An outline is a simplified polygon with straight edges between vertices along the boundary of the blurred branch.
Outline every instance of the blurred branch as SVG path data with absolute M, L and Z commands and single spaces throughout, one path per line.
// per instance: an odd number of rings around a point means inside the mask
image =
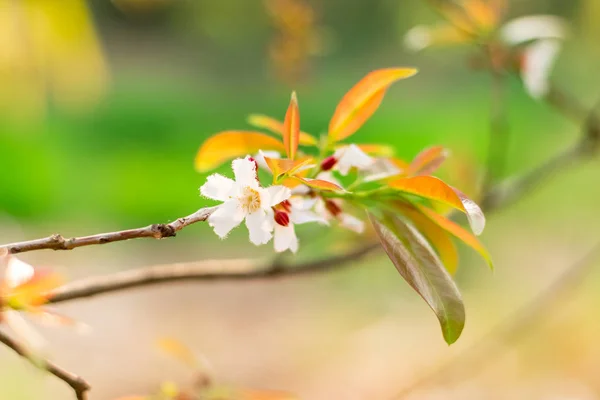
M 600 103 L 586 114 L 582 135 L 578 142 L 573 146 L 557 154 L 529 172 L 506 179 L 485 192 L 481 202 L 482 208 L 487 212 L 504 207 L 520 199 L 529 192 L 555 173 L 595 155 L 600 145 L 600 121 L 596 114 L 596 109 Z M 554 88 L 548 98 L 548 102 L 566 115 L 574 116 L 582 114 L 581 107 L 576 103 L 571 103 L 565 95 L 558 95 L 559 92 Z
M 547 287 L 531 300 L 525 304 L 513 314 L 498 324 L 473 345 L 422 377 L 398 394 L 394 399 L 401 399 L 417 389 L 433 382 L 447 382 L 451 376 L 456 378 L 458 371 L 462 374 L 468 373 L 471 378 L 474 371 L 481 371 L 483 366 L 491 361 L 493 355 L 498 355 L 502 343 L 516 340 L 524 336 L 539 321 L 540 317 L 548 307 L 558 301 L 562 295 L 582 282 L 600 255 L 600 241 L 583 257 L 575 263 L 567 268 Z M 457 365 L 468 366 L 468 368 L 459 369 Z
M 87 393 L 91 387 L 84 379 L 72 373 L 67 371 L 47 360 L 43 360 L 44 369 L 59 379 L 63 381 L 72 388 L 75 393 L 78 400 L 87 400 Z M 4 333 L 5 332 L 0 331 L 0 342 L 10 348 L 19 355 L 31 361 L 26 350 L 25 346 L 21 344 Z
M 180 218 L 169 224 L 155 224 L 141 228 L 98 234 L 88 236 L 65 239 L 62 235 L 57 234 L 44 238 L 16 243 L 0 246 L 0 248 L 6 248 L 13 254 L 45 249 L 60 250 L 71 250 L 80 247 L 93 245 L 97 245 L 140 238 L 147 238 L 160 239 L 176 236 L 176 233 L 186 227 L 195 223 L 205 221 L 216 209 L 216 207 L 203 208 L 188 216 Z
M 491 103 L 490 116 L 490 130 L 486 168 L 482 188 L 483 192 L 487 192 L 490 188 L 503 173 L 506 161 L 509 139 L 508 125 L 507 118 L 505 85 L 506 77 L 503 72 L 492 67 Z M 493 56 L 493 50 L 489 48 L 490 60 Z
M 268 263 L 251 260 L 215 260 L 192 263 L 172 264 L 149 267 L 98 277 L 92 277 L 69 283 L 49 293 L 49 303 L 58 303 L 133 288 L 170 282 L 200 280 L 206 281 L 270 279 L 321 273 L 342 267 L 367 255 L 379 247 L 379 243 L 370 243 L 343 254 L 297 264 L 293 266 L 286 266 L 279 258 L 274 262 Z

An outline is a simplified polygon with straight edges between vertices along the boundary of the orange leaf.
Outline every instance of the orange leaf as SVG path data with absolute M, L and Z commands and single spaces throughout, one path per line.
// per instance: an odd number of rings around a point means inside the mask
M 282 175 L 286 174 L 290 176 L 294 175 L 301 169 L 309 164 L 313 159 L 309 157 L 300 160 L 278 159 L 269 158 L 263 156 L 267 164 L 273 175 L 274 181 L 278 180 Z
M 415 205 L 419 210 L 424 215 L 439 226 L 463 242 L 476 251 L 484 258 L 491 268 L 493 268 L 493 263 L 490 255 L 486 249 L 476 237 L 456 223 L 428 208 L 420 205 Z
M 31 279 L 11 289 L 6 295 L 7 302 L 13 307 L 18 308 L 28 308 L 41 306 L 47 302 L 51 291 L 61 286 L 64 282 L 62 276 L 50 270 L 46 270 L 37 268 Z
M 417 73 L 417 70 L 412 68 L 390 68 L 372 71 L 368 74 L 346 93 L 338 105 L 330 122 L 329 127 L 330 141 L 338 141 L 348 137 L 354 133 L 370 118 L 377 109 L 381 103 L 388 87 L 398 80 L 410 77 Z
M 485 225 L 485 218 L 479 206 L 473 201 L 469 199 L 463 194 L 445 183 L 440 179 L 430 176 L 418 176 L 414 177 L 397 179 L 390 182 L 389 186 L 399 191 L 446 204 L 455 208 L 463 212 L 467 215 L 471 228 L 476 235 L 480 234 L 483 230 Z
M 403 215 L 412 221 L 415 226 L 431 244 L 438 254 L 447 271 L 454 276 L 458 266 L 458 253 L 456 248 L 449 236 L 447 231 L 426 216 L 414 205 L 406 203 L 396 203 L 394 207 L 398 208 Z
M 420 175 L 431 175 L 446 159 L 448 155 L 448 151 L 442 146 L 435 146 L 426 149 L 419 153 L 413 160 L 408 168 L 407 175 L 411 176 Z
M 297 176 L 293 178 L 312 188 L 325 191 L 344 191 L 344 189 L 337 185 L 328 181 L 318 179 L 302 178 Z
M 259 128 L 265 129 L 270 131 L 283 137 L 283 123 L 272 118 L 264 115 L 256 114 L 251 114 L 248 118 L 248 123 L 253 126 Z M 316 146 L 318 142 L 316 138 L 306 132 L 300 131 L 300 135 L 299 140 L 300 145 L 312 146 Z
M 225 131 L 215 134 L 204 142 L 197 154 L 195 160 L 195 167 L 198 172 L 205 172 L 214 169 L 225 162 L 234 158 L 256 153 L 260 150 L 273 150 L 281 152 L 285 151 L 283 144 L 276 139 L 260 132 L 232 130 L 233 131 Z
M 296 93 L 293 91 L 290 103 L 284 120 L 283 139 L 286 152 L 289 159 L 293 160 L 295 157 L 299 143 L 300 129 L 300 116 Z

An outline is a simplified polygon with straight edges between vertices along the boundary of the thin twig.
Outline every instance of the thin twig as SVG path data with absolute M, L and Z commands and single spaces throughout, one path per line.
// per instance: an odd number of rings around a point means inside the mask
M 81 237 L 77 237 L 66 239 L 61 234 L 55 234 L 45 238 L 21 242 L 0 246 L 0 248 L 6 248 L 13 254 L 45 249 L 60 250 L 71 250 L 79 247 L 104 244 L 114 242 L 140 238 L 147 238 L 160 239 L 176 236 L 176 233 L 186 227 L 195 223 L 205 221 L 217 207 L 203 208 L 186 217 L 179 218 L 173 222 L 166 224 L 155 224 L 140 228 L 104 233 Z
M 105 276 L 88 278 L 69 283 L 49 293 L 49 303 L 56 303 L 94 296 L 132 288 L 178 281 L 205 280 L 242 280 L 265 279 L 292 277 L 329 271 L 351 263 L 379 248 L 379 243 L 370 243 L 347 253 L 291 266 L 286 266 L 278 262 L 272 263 L 249 260 L 220 260 L 191 263 L 162 265 L 121 272 Z
M 483 366 L 491 361 L 494 355 L 498 354 L 502 343 L 506 343 L 523 337 L 538 320 L 548 306 L 556 302 L 562 294 L 581 283 L 600 255 L 600 241 L 583 257 L 575 263 L 567 268 L 547 287 L 525 305 L 492 329 L 472 346 L 422 377 L 399 393 L 393 398 L 401 399 L 417 389 L 433 382 L 439 383 L 448 382 L 450 377 L 456 378 L 458 371 L 462 374 L 481 370 Z M 458 369 L 457 365 L 468 366 L 468 368 Z
M 492 74 L 490 121 L 490 131 L 486 166 L 485 175 L 483 180 L 482 189 L 484 193 L 491 187 L 502 174 L 505 166 L 509 140 L 508 132 L 507 113 L 505 105 L 505 82 L 506 78 L 504 72 L 493 69 Z M 488 49 L 491 60 L 493 57 L 493 49 Z
M 596 114 L 596 109 L 600 106 L 600 102 L 587 114 L 580 139 L 575 145 L 555 155 L 539 166 L 529 172 L 507 179 L 492 187 L 484 193 L 481 202 L 482 208 L 488 213 L 499 208 L 502 208 L 522 198 L 528 193 L 554 174 L 583 161 L 597 154 L 600 146 L 600 121 Z M 573 111 L 565 111 L 563 103 L 549 100 L 551 105 L 561 109 L 565 113 Z M 579 109 L 579 105 L 574 108 Z M 566 96 L 561 98 L 566 99 Z
M 48 372 L 64 382 L 72 388 L 76 395 L 77 400 L 87 400 L 87 393 L 91 387 L 84 379 L 66 370 L 47 360 L 43 360 L 44 367 Z M 10 348 L 19 355 L 25 358 L 29 359 L 28 353 L 25 346 L 15 340 L 2 331 L 0 331 L 0 342 Z

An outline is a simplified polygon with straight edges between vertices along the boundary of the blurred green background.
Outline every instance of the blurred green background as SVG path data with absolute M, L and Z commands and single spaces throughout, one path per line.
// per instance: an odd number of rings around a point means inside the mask
M 441 143 L 454 154 L 439 174 L 476 199 L 488 143 L 490 77 L 468 67 L 469 48 L 435 49 L 416 54 L 403 50 L 401 37 L 414 25 L 440 21 L 436 13 L 420 0 L 349 0 L 301 1 L 315 13 L 298 38 L 286 38 L 276 19 L 299 16 L 297 9 L 272 9 L 259 0 L 118 0 L 0 1 L 0 85 L 6 88 L 0 99 L 0 239 L 11 242 L 57 233 L 75 236 L 169 221 L 209 204 L 197 194 L 205 177 L 193 170 L 195 152 L 206 138 L 220 130 L 249 128 L 244 119 L 251 113 L 263 113 L 283 120 L 291 90 L 298 91 L 303 130 L 317 135 L 325 131 L 336 104 L 347 90 L 371 69 L 395 66 L 415 66 L 421 71 L 416 77 L 394 84 L 378 112 L 352 139 L 356 142 L 392 144 L 401 158 L 410 159 L 425 147 Z M 563 173 L 518 204 L 493 216 L 483 237 L 496 262 L 497 272 L 491 275 L 474 255 L 464 251 L 457 280 L 465 292 L 469 323 L 463 339 L 449 350 L 444 346 L 433 316 L 411 293 L 386 259 L 380 256 L 344 272 L 311 279 L 247 285 L 202 285 L 157 289 L 85 302 L 60 309 L 93 325 L 95 338 L 72 338 L 73 334 L 50 331 L 56 357 L 95 383 L 93 399 L 149 391 L 163 380 L 186 376 L 153 355 L 152 338 L 165 334 L 180 337 L 212 360 L 222 379 L 235 384 L 293 390 L 305 399 L 387 399 L 424 369 L 469 347 L 479 335 L 534 294 L 589 247 L 598 232 L 600 165 L 595 159 Z M 564 342 L 528 343 L 497 367 L 502 378 L 485 377 L 475 382 L 474 396 L 452 389 L 445 398 L 544 399 L 555 375 L 586 391 L 565 391 L 575 399 L 595 399 L 600 388 L 591 376 L 600 361 L 584 354 L 598 354 L 598 345 L 577 336 Z M 247 243 L 242 228 L 221 243 L 207 226 L 195 226 L 170 241 L 123 243 L 67 253 L 28 254 L 29 261 L 60 267 L 69 278 L 157 263 L 270 254 L 270 245 L 257 250 Z M 509 15 L 552 14 L 567 18 L 571 31 L 553 74 L 553 81 L 589 108 L 600 94 L 600 3 L 596 0 L 513 0 Z M 543 103 L 529 98 L 515 78 L 508 86 L 510 137 L 506 176 L 527 170 L 579 139 L 580 127 Z M 57 382 L 48 389 L 29 389 L 26 382 L 39 378 L 17 359 L 0 352 L 0 398 L 45 398 L 50 389 L 70 396 Z M 581 309 L 548 313 L 572 319 L 554 321 L 557 327 L 536 332 L 537 337 L 552 338 L 566 326 L 581 328 L 590 338 L 600 331 L 589 315 L 600 302 L 593 294 L 598 285 L 579 291 Z M 331 246 L 328 235 L 311 242 L 305 230 L 299 259 Z M 526 389 L 514 396 L 505 391 L 491 396 L 501 382 Z M 262 343 L 264 355 L 251 351 Z M 416 399 L 434 399 L 427 392 Z

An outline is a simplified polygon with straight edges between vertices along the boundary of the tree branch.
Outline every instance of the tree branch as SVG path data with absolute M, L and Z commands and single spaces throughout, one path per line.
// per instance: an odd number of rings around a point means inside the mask
M 0 248 L 7 248 L 10 253 L 15 254 L 31 251 L 47 249 L 58 250 L 71 250 L 80 247 L 104 244 L 114 242 L 140 238 L 147 238 L 160 239 L 176 236 L 176 233 L 186 227 L 195 223 L 205 221 L 217 207 L 209 207 L 203 208 L 188 216 L 180 218 L 168 224 L 155 224 L 140 228 L 99 234 L 81 237 L 77 237 L 66 239 L 61 234 L 55 234 L 45 238 L 21 242 L 0 246 Z
M 502 343 L 517 339 L 526 334 L 539 318 L 548 305 L 554 304 L 567 290 L 581 283 L 600 255 L 600 241 L 584 256 L 568 268 L 535 297 L 520 308 L 516 312 L 493 328 L 473 345 L 420 378 L 396 395 L 394 399 L 403 399 L 420 387 L 433 382 L 439 383 L 448 382 L 450 377 L 456 378 L 459 373 L 463 374 L 481 370 L 482 366 L 491 361 L 493 355 L 497 355 Z M 467 365 L 468 369 L 458 369 L 456 365 Z
M 87 400 L 87 393 L 91 387 L 84 379 L 58 366 L 47 360 L 44 360 L 43 364 L 46 371 L 63 381 L 72 388 L 75 393 L 78 400 Z M 10 348 L 19 355 L 25 358 L 29 359 L 28 353 L 25 346 L 15 340 L 2 331 L 0 331 L 0 342 Z
M 600 122 L 595 111 L 598 105 L 587 113 L 581 137 L 575 145 L 555 155 L 539 166 L 528 172 L 505 180 L 494 186 L 484 193 L 481 202 L 482 209 L 487 212 L 504 207 L 520 199 L 544 181 L 555 173 L 597 154 L 600 146 Z M 579 115 L 581 111 L 578 105 L 570 106 L 566 103 L 567 96 L 560 95 L 561 101 L 557 101 L 559 91 L 553 89 L 548 99 L 549 103 L 566 114 Z
M 283 278 L 333 270 L 357 260 L 378 248 L 379 243 L 370 243 L 347 253 L 313 261 L 298 264 L 292 267 L 288 267 L 278 261 L 271 263 L 249 260 L 219 260 L 189 263 L 162 265 L 121 272 L 100 277 L 92 277 L 69 283 L 49 293 L 49 303 L 58 303 L 133 288 L 169 282 L 199 280 L 207 281 L 222 280 L 245 280 Z

